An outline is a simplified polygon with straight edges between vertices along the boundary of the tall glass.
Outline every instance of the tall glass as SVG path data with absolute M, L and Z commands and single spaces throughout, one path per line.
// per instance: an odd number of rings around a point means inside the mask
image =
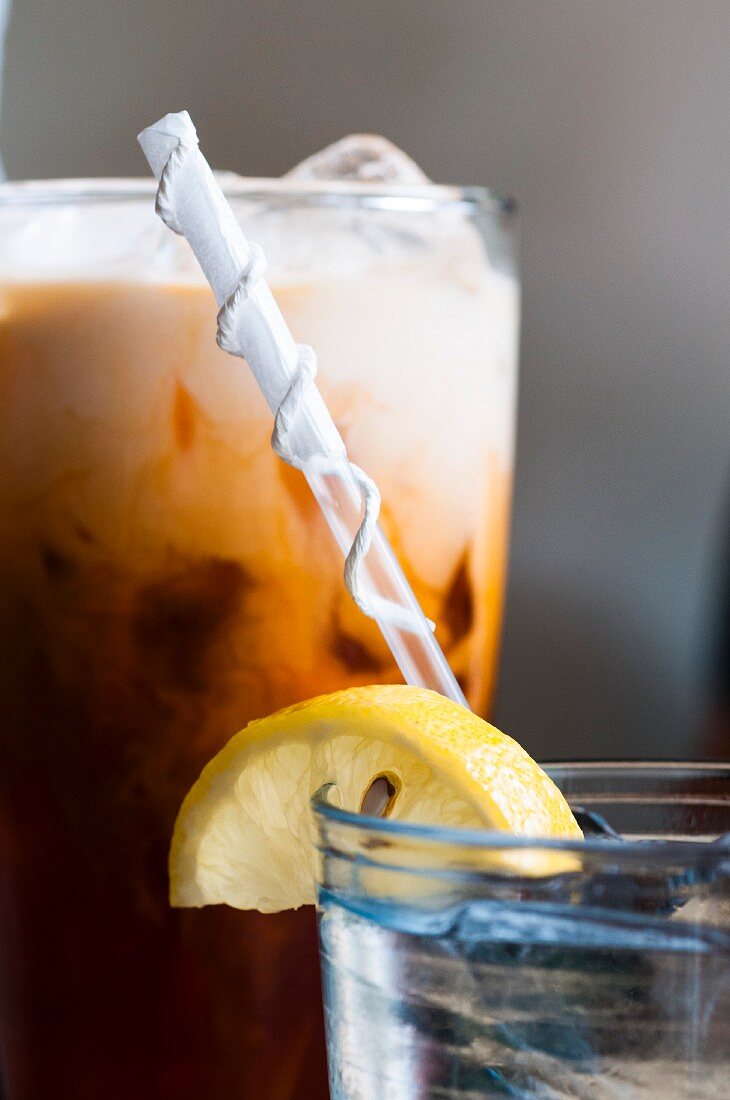
M 245 722 L 296 700 L 347 685 L 400 678 L 376 628 L 353 607 L 341 581 L 342 563 L 301 475 L 275 459 L 269 445 L 271 417 L 245 366 L 215 348 L 215 304 L 187 247 L 155 218 L 151 183 L 90 181 L 0 187 L 0 665 L 3 711 L 0 754 L 0 1028 L 8 1100 L 54 1098 L 321 1098 L 327 1094 L 313 912 L 266 917 L 224 909 L 174 913 L 166 902 L 166 853 L 176 810 L 203 764 Z M 512 460 L 517 314 L 510 207 L 485 191 L 232 180 L 227 191 L 248 235 L 268 252 L 270 281 L 295 336 L 318 350 L 321 387 L 355 461 L 376 478 L 383 493 L 383 525 L 474 707 L 484 712 L 492 690 L 503 590 Z
M 322 857 L 319 899 L 325 1009 L 333 1100 L 518 1097 L 522 1100 L 668 1100 L 714 1100 L 727 1095 L 730 1078 L 730 767 L 723 765 L 565 765 L 551 770 L 571 802 L 603 817 L 627 839 L 604 838 L 575 842 L 517 840 L 491 833 L 449 831 L 359 817 L 331 807 L 323 793 L 316 803 Z

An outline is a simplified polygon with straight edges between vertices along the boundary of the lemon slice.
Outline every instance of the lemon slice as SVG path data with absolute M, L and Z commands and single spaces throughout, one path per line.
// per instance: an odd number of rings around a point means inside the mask
M 335 785 L 341 807 L 353 811 L 386 812 L 392 819 L 432 825 L 497 829 L 521 836 L 581 838 L 582 834 L 561 792 L 516 742 L 472 713 L 432 691 L 404 686 L 358 687 L 310 700 L 251 723 L 237 734 L 207 766 L 186 797 L 176 823 L 170 854 L 171 903 L 176 906 L 201 906 L 218 903 L 269 913 L 314 902 L 314 848 L 312 843 L 310 798 L 325 782 Z

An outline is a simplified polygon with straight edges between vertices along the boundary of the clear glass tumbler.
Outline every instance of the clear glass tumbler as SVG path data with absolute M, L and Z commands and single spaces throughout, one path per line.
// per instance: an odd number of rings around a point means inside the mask
M 584 810 L 585 842 L 525 841 L 488 833 L 448 831 L 357 816 L 331 806 L 323 793 L 315 801 L 321 852 L 319 923 L 332 1100 L 517 1097 L 521 1100 L 706 1100 L 727 1096 L 730 1085 L 730 835 L 730 779 L 728 765 L 569 764 L 549 769 L 573 805 Z
M 287 704 L 348 685 L 400 679 L 376 627 L 354 607 L 342 584 L 342 561 L 301 474 L 276 460 L 269 443 L 272 418 L 247 368 L 215 347 L 216 306 L 186 243 L 167 230 L 154 213 L 154 182 L 101 180 L 0 186 L 0 681 L 3 703 L 0 760 L 0 1043 L 7 1099 L 74 1098 L 322 1100 L 327 1093 L 314 912 L 264 916 L 225 909 L 173 912 L 167 904 L 166 856 L 175 813 L 203 765 L 243 724 Z M 484 711 L 490 698 L 501 612 L 511 482 L 518 305 L 510 205 L 485 191 L 226 179 L 227 193 L 250 238 L 265 247 L 270 283 L 296 338 L 317 349 L 321 388 L 353 456 L 381 485 L 383 524 L 474 708 Z

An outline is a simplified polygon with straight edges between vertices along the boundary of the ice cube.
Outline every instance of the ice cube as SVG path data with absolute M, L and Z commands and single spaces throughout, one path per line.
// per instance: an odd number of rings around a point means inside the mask
M 478 234 L 463 220 L 463 213 L 450 210 L 442 195 L 434 193 L 433 206 L 408 207 L 409 190 L 428 187 L 431 182 L 414 161 L 386 138 L 371 134 L 350 134 L 301 162 L 282 178 L 317 193 L 318 185 L 343 184 L 343 203 L 319 202 L 311 196 L 301 204 L 267 202 L 247 221 L 249 235 L 266 251 L 271 276 L 278 282 L 297 281 L 310 276 L 347 277 L 387 271 L 403 264 L 437 267 L 452 263 L 463 270 L 462 257 L 470 254 L 480 273 L 484 268 L 484 251 Z M 403 210 L 388 204 L 369 206 L 365 215 L 357 200 L 357 186 L 365 184 L 397 194 L 400 187 L 405 192 Z
M 429 183 L 428 178 L 414 161 L 388 139 L 375 134 L 353 134 L 345 137 L 307 158 L 292 169 L 285 177 L 303 181 L 350 181 L 409 185 Z

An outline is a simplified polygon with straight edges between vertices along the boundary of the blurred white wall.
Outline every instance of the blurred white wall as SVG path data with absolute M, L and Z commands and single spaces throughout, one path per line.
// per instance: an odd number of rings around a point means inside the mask
M 695 751 L 707 690 L 707 668 L 726 494 L 730 489 L 730 4 L 725 0 L 372 0 L 360 5 L 342 0 L 176 0 L 15 0 L 9 38 L 1 145 L 10 177 L 144 173 L 134 135 L 163 112 L 187 106 L 195 116 L 211 161 L 249 174 L 278 174 L 298 159 L 350 130 L 379 130 L 404 147 L 435 180 L 487 184 L 516 195 L 522 210 L 524 315 L 519 451 L 510 591 L 498 719 L 538 755 L 667 754 Z

